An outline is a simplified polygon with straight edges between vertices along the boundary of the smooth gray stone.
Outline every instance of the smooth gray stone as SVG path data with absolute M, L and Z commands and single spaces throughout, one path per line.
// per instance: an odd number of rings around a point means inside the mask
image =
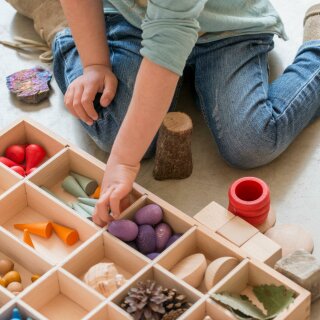
M 311 292 L 312 296 L 312 301 L 314 301 L 320 297 L 320 262 L 311 254 L 305 250 L 300 249 L 285 257 L 278 261 L 275 266 L 275 269 L 295 282 Z

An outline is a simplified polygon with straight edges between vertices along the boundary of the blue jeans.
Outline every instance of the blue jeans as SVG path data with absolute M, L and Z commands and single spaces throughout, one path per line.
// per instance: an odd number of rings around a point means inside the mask
M 186 64 L 193 72 L 195 82 L 196 101 L 215 140 L 222 156 L 230 165 L 242 168 L 253 168 L 270 162 L 282 153 L 302 130 L 316 117 L 320 106 L 320 41 L 310 41 L 301 46 L 294 61 L 277 80 L 270 84 L 268 82 L 268 53 L 273 47 L 273 34 L 260 34 L 234 37 L 194 46 Z M 133 91 L 135 80 L 142 58 L 139 52 L 141 45 L 141 31 L 128 23 L 120 14 L 105 15 L 112 68 L 119 81 L 116 96 L 108 108 L 101 108 L 96 98 L 95 107 L 100 117 L 92 126 L 82 123 L 87 132 L 101 149 L 110 152 L 112 145 L 127 111 Z M 81 62 L 69 29 L 65 29 L 57 35 L 53 45 L 54 59 L 54 73 L 59 86 L 64 94 L 70 82 L 82 74 Z M 179 85 L 170 109 L 174 110 L 179 90 Z M 154 151 L 154 141 L 145 156 L 150 156 Z

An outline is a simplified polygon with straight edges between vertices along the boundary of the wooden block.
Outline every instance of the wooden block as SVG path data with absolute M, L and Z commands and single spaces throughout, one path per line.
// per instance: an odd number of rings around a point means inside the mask
M 248 254 L 249 257 L 254 258 L 267 264 L 273 267 L 277 261 L 281 259 L 282 255 L 282 250 L 280 246 L 276 243 L 261 233 L 257 233 L 245 243 L 240 247 Z
M 231 220 L 226 224 L 216 231 L 219 234 L 233 243 L 240 247 L 251 238 L 256 234 L 260 231 L 259 230 L 239 217 L 235 217 L 235 218 Z
M 233 214 L 223 207 L 217 203 L 213 201 L 195 215 L 195 216 L 192 217 L 199 222 L 204 226 L 208 228 L 213 231 L 216 231 L 235 217 Z

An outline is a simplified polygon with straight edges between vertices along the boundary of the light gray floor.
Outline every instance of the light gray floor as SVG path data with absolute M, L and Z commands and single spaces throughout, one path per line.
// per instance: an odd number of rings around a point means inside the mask
M 180 102 L 180 109 L 185 110 L 192 115 L 194 126 L 193 145 L 194 171 L 192 176 L 186 180 L 157 182 L 152 177 L 153 161 L 144 162 L 137 182 L 190 215 L 194 214 L 213 200 L 225 206 L 227 205 L 227 190 L 231 182 L 240 177 L 248 175 L 252 175 L 262 178 L 270 185 L 272 197 L 272 205 L 276 210 L 278 218 L 278 223 L 299 223 L 312 233 L 315 243 L 315 254 L 320 260 L 320 199 L 319 194 L 320 168 L 320 122 L 316 121 L 304 131 L 283 155 L 271 164 L 259 169 L 244 171 L 231 168 L 221 159 L 201 116 L 195 108 L 192 97 L 186 88 Z M 19 117 L 28 116 L 41 123 L 78 146 L 104 161 L 107 155 L 98 150 L 87 136 L 78 123 L 65 109 L 63 103 L 63 98 L 54 80 L 52 82 L 53 91 L 49 99 L 37 106 L 30 106 L 19 102 L 7 92 L 5 81 L 5 76 L 19 70 L 40 64 L 35 55 L 25 55 L 4 47 L 0 45 L 0 128 L 3 128 Z M 284 42 L 276 38 L 276 47 L 270 58 L 272 77 L 276 77 L 293 59 L 302 39 L 302 24 L 304 13 L 308 7 L 316 3 L 316 0 L 299 0 L 295 1 L 279 0 L 273 0 L 272 2 L 283 18 L 290 41 Z M 31 21 L 19 15 L 5 2 L 1 0 L 0 7 L 0 38 L 8 40 L 17 35 L 36 39 Z M 320 319 L 320 302 L 313 305 L 312 320 Z

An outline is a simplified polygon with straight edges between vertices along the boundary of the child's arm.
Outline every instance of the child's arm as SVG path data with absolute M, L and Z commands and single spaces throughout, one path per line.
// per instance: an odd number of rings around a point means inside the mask
M 181 1 L 169 0 L 153 0 L 148 2 L 147 12 L 142 25 L 142 48 L 140 52 L 144 57 L 138 73 L 132 99 L 126 116 L 117 137 L 107 164 L 102 187 L 102 195 L 99 200 L 93 218 L 95 223 L 102 225 L 107 223 L 110 219 L 107 213 L 110 208 L 115 217 L 119 216 L 121 209 L 122 202 L 131 190 L 140 166 L 140 161 L 157 131 L 171 103 L 178 80 L 183 71 L 187 59 L 198 38 L 199 25 L 197 18 L 208 0 L 185 0 Z
M 110 218 L 106 213 L 108 209 L 109 205 L 114 216 L 120 215 L 120 201 L 126 197 L 131 190 L 134 181 L 139 170 L 141 159 L 159 128 L 164 117 L 170 106 L 179 77 L 179 75 L 144 58 L 140 67 L 136 80 L 133 96 L 128 111 L 122 124 L 114 144 L 108 161 L 102 186 L 102 195 L 96 207 L 96 213 L 93 218 L 95 223 L 102 225 L 108 222 Z
M 98 117 L 93 105 L 93 101 L 98 91 L 103 93 L 100 102 L 102 106 L 106 107 L 112 100 L 115 94 L 117 86 L 117 80 L 115 76 L 112 72 L 109 56 L 109 50 L 107 44 L 103 11 L 102 1 L 98 0 L 60 0 L 79 53 L 83 68 L 83 75 L 73 81 L 70 85 L 65 95 L 65 103 L 71 113 L 88 124 L 91 125 Z

